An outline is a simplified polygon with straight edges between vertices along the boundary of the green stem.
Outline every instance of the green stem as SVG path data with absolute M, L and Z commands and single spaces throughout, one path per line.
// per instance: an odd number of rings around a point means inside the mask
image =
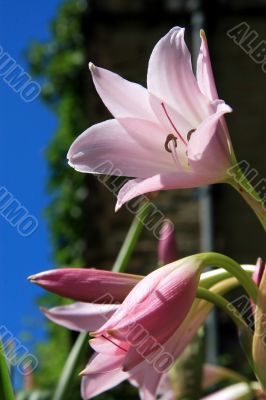
M 69 397 L 69 391 L 72 385 L 74 378 L 74 372 L 77 368 L 80 362 L 83 351 L 87 348 L 88 344 L 88 336 L 86 332 L 80 333 L 73 346 L 65 364 L 57 386 L 53 396 L 51 400 L 60 400 L 65 399 Z
M 229 302 L 225 298 L 220 295 L 213 292 L 207 289 L 198 287 L 197 292 L 197 297 L 205 300 L 217 306 L 223 310 L 232 320 L 238 328 L 239 337 L 241 345 L 244 351 L 249 362 L 251 367 L 255 374 L 254 364 L 253 366 L 252 347 L 253 335 L 251 330 L 245 322 L 240 312 Z
M 12 385 L 8 368 L 4 351 L 1 339 L 0 340 L 0 399 L 3 400 L 14 400 L 14 395 Z
M 231 173 L 232 178 L 228 182 L 231 186 L 237 190 L 246 202 L 256 214 L 264 229 L 266 232 L 266 208 L 264 204 L 265 199 L 261 197 L 257 190 L 256 190 L 245 176 L 239 167 L 237 166 L 232 169 Z
M 242 269 L 241 265 L 232 259 L 224 255 L 218 253 L 212 252 L 207 253 L 202 253 L 197 256 L 203 259 L 203 263 L 202 268 L 213 266 L 222 267 L 239 280 L 239 281 L 255 304 L 257 303 L 258 289 L 254 282 L 252 280 L 248 273 Z
M 226 270 L 222 268 L 217 268 L 207 271 L 205 271 L 201 274 L 200 279 L 200 286 L 204 287 L 205 288 L 209 288 L 217 283 L 233 276 Z M 241 267 L 250 277 L 255 271 L 255 266 L 251 265 L 245 265 Z
M 232 320 L 237 326 L 240 330 L 245 329 L 243 330 L 249 329 L 244 320 L 240 312 L 228 301 L 223 297 L 207 289 L 200 287 L 198 287 L 197 292 L 197 298 L 203 299 L 214 304 L 223 310 Z
M 69 396 L 75 371 L 79 363 L 81 355 L 86 348 L 88 339 L 87 334 L 83 332 L 79 334 L 65 364 L 55 391 L 52 400 L 66 400 Z M 133 221 L 126 237 L 116 260 L 113 266 L 112 270 L 116 272 L 121 272 L 125 270 L 131 256 L 135 247 L 150 209 L 149 203 L 145 202 L 140 205 L 139 210 Z
M 130 227 L 126 237 L 120 250 L 116 260 L 113 266 L 112 271 L 117 272 L 123 272 L 126 268 L 129 260 L 135 248 L 137 242 L 141 233 L 146 219 L 150 211 L 150 207 L 149 203 L 145 202 L 146 203 L 142 204 Z

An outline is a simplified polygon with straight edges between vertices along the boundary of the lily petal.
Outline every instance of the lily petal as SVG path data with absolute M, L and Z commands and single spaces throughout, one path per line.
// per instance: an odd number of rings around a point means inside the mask
M 119 369 L 108 373 L 102 374 L 91 374 L 82 378 L 81 387 L 81 395 L 83 400 L 87 400 L 99 394 L 108 390 L 117 385 L 128 378 L 128 374 Z
M 219 123 L 221 118 L 224 114 L 232 111 L 232 109 L 223 102 L 217 102 L 217 108 L 216 112 L 204 120 L 192 135 L 188 144 L 188 153 L 189 163 L 194 171 L 196 171 L 201 174 L 205 174 L 206 177 L 211 176 L 211 181 L 208 183 L 213 183 L 216 181 L 227 179 L 227 170 L 232 164 L 232 155 L 229 153 L 228 140 L 227 136 Z M 217 175 L 215 177 L 215 171 L 217 171 Z M 224 176 L 220 176 L 222 172 Z
M 136 348 L 136 339 L 138 342 L 144 333 L 148 338 L 139 357 L 142 362 L 144 355 L 147 356 L 154 351 L 154 342 L 161 345 L 170 337 L 185 318 L 192 304 L 195 297 L 200 275 L 201 259 L 193 257 L 181 260 L 155 270 L 145 277 L 138 284 L 129 294 L 113 316 L 107 322 L 102 328 L 93 334 L 98 336 L 107 334 L 119 340 L 131 343 L 134 343 L 133 348 Z M 165 321 L 158 328 L 158 320 Z M 178 304 L 182 304 L 182 307 L 177 307 Z M 175 315 L 174 320 L 171 315 Z
M 32 282 L 51 292 L 61 296 L 70 298 L 77 301 L 96 303 L 109 303 L 122 302 L 127 295 L 132 289 L 143 277 L 138 275 L 100 270 L 92 268 L 61 268 L 43 272 L 29 277 L 28 279 Z
M 169 171 L 174 170 L 175 166 L 172 159 L 164 148 L 166 136 L 158 124 L 145 120 L 141 120 L 134 118 L 126 118 L 118 120 L 110 120 L 94 125 L 81 134 L 74 142 L 71 146 L 67 156 L 70 165 L 80 172 L 95 173 L 118 176 L 139 177 L 147 177 L 163 171 Z
M 113 314 L 117 309 L 119 305 L 111 304 L 92 304 L 84 303 L 78 302 L 80 303 L 74 303 L 70 305 L 56 307 L 49 309 L 42 308 L 43 313 L 45 314 L 47 318 L 56 323 L 67 328 L 72 330 L 81 332 L 82 331 L 88 332 L 93 331 L 100 328 Z
M 208 46 L 207 39 L 204 31 L 202 29 L 200 33 L 201 37 L 201 45 L 197 61 L 197 81 L 202 93 L 206 95 L 209 99 L 214 100 L 218 99 L 218 96 L 214 78 L 211 64 Z
M 191 57 L 184 40 L 184 28 L 176 27 L 169 32 L 158 42 L 153 50 L 149 61 L 147 83 L 148 91 L 163 101 L 169 103 L 169 105 L 184 115 L 186 119 L 192 123 L 196 127 L 202 119 L 209 115 L 209 100 L 201 93 L 191 67 Z
M 121 346 L 118 341 L 113 340 L 111 341 L 107 340 L 106 341 L 107 337 L 98 337 L 90 340 L 89 342 L 92 349 L 99 353 L 103 354 L 114 355 L 120 355 L 122 351 L 124 355 L 128 348 L 128 345 L 127 347 L 125 342 Z
M 250 400 L 254 399 L 254 391 L 251 386 L 247 383 L 242 382 L 227 387 L 207 396 L 201 399 L 204 400 Z
M 115 118 L 124 118 L 131 117 L 145 119 L 156 122 L 156 118 L 150 106 L 147 89 L 140 85 L 129 81 L 112 72 L 102 68 L 97 67 L 91 63 L 89 65 L 95 87 L 103 102 Z
M 108 373 L 117 370 L 121 369 L 122 361 L 124 356 L 124 352 L 120 351 L 120 354 L 112 354 L 112 356 L 100 353 L 101 354 L 94 354 L 89 361 L 89 362 L 86 367 L 81 373 L 81 375 L 86 375 L 100 373 Z
M 163 265 L 167 264 L 174 261 L 178 259 L 178 251 L 176 238 L 175 231 L 173 223 L 169 220 L 165 220 L 160 231 L 160 235 L 158 249 L 158 259 L 160 264 Z
M 145 363 L 140 364 L 137 368 L 133 369 L 130 376 L 131 377 L 130 381 L 133 385 L 137 385 L 139 389 L 139 393 L 141 400 L 152 400 L 156 399 L 156 395 L 158 387 L 162 377 L 154 368 L 149 368 L 149 363 L 143 362 Z
M 174 173 L 170 173 L 158 174 L 145 179 L 132 179 L 123 186 L 120 190 L 118 194 L 116 207 L 116 211 L 121 208 L 122 205 L 132 199 L 143 194 L 161 190 L 165 190 L 181 188 L 192 188 L 197 186 L 201 186 L 207 184 L 206 177 L 199 174 L 179 171 Z

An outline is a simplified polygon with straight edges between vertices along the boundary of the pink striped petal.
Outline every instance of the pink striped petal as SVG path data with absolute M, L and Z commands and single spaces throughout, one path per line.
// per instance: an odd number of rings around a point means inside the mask
M 201 45 L 197 61 L 197 81 L 202 93 L 206 95 L 209 99 L 214 100 L 218 99 L 218 96 L 214 78 L 210 59 L 208 45 L 206 36 L 204 32 L 205 31 L 201 31 Z
M 147 89 L 140 85 L 129 81 L 112 72 L 102 68 L 97 67 L 90 63 L 90 68 L 95 87 L 103 102 L 115 118 L 137 118 L 156 122 L 156 118 L 150 106 Z
M 230 154 L 230 141 L 220 123 L 220 121 L 224 114 L 232 111 L 233 110 L 222 101 L 218 101 L 216 105 L 216 112 L 204 120 L 197 129 L 191 136 L 188 146 L 188 153 L 189 163 L 193 170 L 201 174 L 206 176 L 206 183 L 213 183 L 224 180 L 228 177 L 227 170 L 232 164 L 232 154 Z
M 132 179 L 123 186 L 120 190 L 117 198 L 116 211 L 120 209 L 123 204 L 136 197 L 144 194 L 156 191 L 163 190 L 175 189 L 180 188 L 191 188 L 207 184 L 206 176 L 195 173 L 193 173 L 178 171 L 174 173 L 170 173 L 158 174 L 145 179 Z
M 256 268 L 253 274 L 252 275 L 252 279 L 256 285 L 258 287 L 259 287 L 265 268 L 265 263 L 261 257 L 259 257 L 256 262 Z
M 148 363 L 142 363 L 140 366 L 132 370 L 130 376 L 130 382 L 135 385 L 137 385 L 139 389 L 139 393 L 141 400 L 153 400 L 157 398 L 156 395 L 160 381 L 161 381 L 162 375 L 157 372 L 154 368 L 150 367 Z
M 152 272 L 148 275 L 131 291 L 117 311 L 107 322 L 103 327 L 94 334 L 97 336 L 107 334 L 119 340 L 131 343 L 136 336 L 139 337 L 143 331 L 148 334 L 147 347 L 144 352 L 148 355 L 154 348 L 150 348 L 150 341 L 156 341 L 160 344 L 163 343 L 170 337 L 185 318 L 194 300 L 199 279 L 201 261 L 193 258 L 186 259 L 168 265 Z M 161 325 L 158 326 L 158 321 L 162 321 Z M 171 318 L 174 313 L 176 318 Z M 183 306 L 178 308 L 178 304 Z
M 87 400 L 92 398 L 108 390 L 117 385 L 128 378 L 128 374 L 120 370 L 116 370 L 111 372 L 103 374 L 91 374 L 82 378 L 81 387 L 81 395 L 83 400 Z
M 195 128 L 203 118 L 209 115 L 209 100 L 201 93 L 191 67 L 191 60 L 190 55 L 184 40 L 184 28 L 175 27 L 169 32 L 158 42 L 153 51 L 150 58 L 148 70 L 147 85 L 149 91 L 154 95 L 163 101 L 169 103 L 169 105 L 185 116 L 186 120 L 190 122 Z
M 61 268 L 47 271 L 31 276 L 28 279 L 32 282 L 51 292 L 61 296 L 70 298 L 77 301 L 99 303 L 109 303 L 122 302 L 127 295 L 142 277 L 137 275 L 107 271 L 90 268 Z
M 124 356 L 128 349 L 128 347 L 126 343 L 121 343 L 118 341 L 114 339 L 112 339 L 106 336 L 101 336 L 103 337 L 98 337 L 94 338 L 89 341 L 90 345 L 94 351 L 95 351 L 102 354 L 115 355 L 121 355 L 123 352 Z
M 69 329 L 76 331 L 83 331 L 87 332 L 94 331 L 100 328 L 113 314 L 117 309 L 119 305 L 111 304 L 91 304 L 78 302 L 70 305 L 56 307 L 49 309 L 41 308 L 47 318 L 59 325 L 63 326 Z
M 134 118 L 125 118 L 118 120 L 110 120 L 94 125 L 81 134 L 74 142 L 71 146 L 67 156 L 70 165 L 80 172 L 91 173 L 102 173 L 107 175 L 137 177 L 146 177 L 164 171 L 170 171 L 175 169 L 175 165 L 171 157 L 164 148 L 166 136 L 158 124 L 146 120 L 141 120 Z
M 89 361 L 86 367 L 81 373 L 83 375 L 96 374 L 101 373 L 108 373 L 117 370 L 121 370 L 122 362 L 124 356 L 124 352 L 120 352 L 120 354 L 112 354 L 112 358 L 109 354 L 94 354 Z
M 160 236 L 158 248 L 158 259 L 161 265 L 164 265 L 174 261 L 178 259 L 178 253 L 177 244 L 174 226 L 172 222 L 169 220 L 165 220 L 160 232 Z

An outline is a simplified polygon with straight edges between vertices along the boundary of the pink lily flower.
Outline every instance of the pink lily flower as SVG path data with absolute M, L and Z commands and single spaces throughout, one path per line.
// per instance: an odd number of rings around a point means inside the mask
M 261 257 L 258 257 L 256 264 L 256 268 L 252 276 L 252 278 L 256 285 L 259 287 L 264 271 L 265 267 L 265 263 Z
M 195 255 L 167 265 L 152 272 L 141 280 L 131 291 L 118 309 L 104 325 L 98 331 L 91 333 L 97 337 L 104 337 L 111 341 L 115 339 L 116 343 L 121 343 L 122 348 L 128 347 L 129 349 L 125 358 L 123 368 L 126 371 L 136 366 L 157 349 L 158 345 L 163 346 L 182 323 L 189 311 L 195 298 L 201 272 L 202 262 Z M 141 350 L 136 344 L 140 344 Z M 157 321 L 161 321 L 160 325 Z
M 162 368 L 166 366 L 161 364 L 161 369 L 159 368 L 160 364 L 156 364 L 156 351 L 139 364 L 124 373 L 125 360 L 129 352 L 126 348 L 118 347 L 122 342 L 125 347 L 125 342 L 112 341 L 108 343 L 101 337 L 90 340 L 90 344 L 97 353 L 91 359 L 83 372 L 84 376 L 82 380 L 82 393 L 83 399 L 89 399 L 116 385 L 126 379 L 139 387 L 140 396 L 142 400 L 155 400 L 158 394 L 164 395 L 164 399 L 171 400 L 175 398 L 169 385 L 166 385 L 168 368 Z M 212 304 L 205 301 L 196 299 L 186 317 L 174 333 L 163 346 L 162 354 L 171 354 L 173 362 L 179 357 L 206 319 L 213 306 Z M 223 294 L 238 286 L 238 282 L 232 277 L 216 284 L 211 289 L 216 293 Z M 101 390 L 103 384 L 109 387 L 107 389 Z M 112 346 L 115 342 L 116 346 Z
M 119 192 L 116 209 L 120 208 L 124 203 L 137 196 L 154 191 L 179 188 L 191 188 L 228 180 L 227 169 L 236 162 L 226 124 L 223 117 L 225 113 L 232 112 L 231 108 L 218 98 L 212 71 L 207 42 L 204 32 L 201 32 L 201 46 L 197 63 L 197 73 L 195 78 L 192 70 L 190 54 L 184 40 L 184 29 L 176 26 L 156 44 L 149 61 L 147 79 L 147 89 L 137 84 L 130 82 L 107 70 L 97 67 L 90 63 L 90 68 L 95 87 L 102 100 L 114 118 L 92 126 L 79 136 L 71 146 L 67 155 L 70 165 L 81 172 L 131 177 L 135 178 L 126 183 Z
M 178 259 L 178 251 L 175 233 L 175 230 L 173 229 L 173 225 L 169 220 L 165 220 L 163 224 L 161 229 L 160 234 L 158 249 L 158 256 L 159 264 L 161 265 L 165 265 L 174 261 Z
M 259 256 L 256 262 L 256 268 L 253 274 L 252 275 L 252 279 L 258 288 L 260 285 L 261 281 L 265 267 L 265 264 L 262 258 L 260 257 Z M 254 314 L 255 314 L 256 308 L 256 306 L 252 300 L 250 299 L 251 308 L 253 313 Z
M 81 302 L 96 302 L 103 303 L 104 301 L 111 303 L 122 302 L 127 295 L 138 282 L 143 278 L 142 276 L 125 273 L 119 273 L 111 271 L 91 268 L 62 268 L 58 269 L 50 270 L 30 276 L 28 280 L 36 284 L 53 293 Z
M 258 298 L 254 314 L 254 319 L 255 329 L 253 337 L 252 350 L 252 354 L 254 363 L 255 371 L 256 376 L 262 387 L 265 395 L 266 395 L 266 377 L 265 373 L 266 353 L 265 325 L 266 305 L 266 275 L 265 262 L 259 258 L 257 262 L 257 273 L 255 276 L 259 288 L 258 293 Z
M 109 389 L 127 379 L 134 385 L 138 385 L 140 394 L 142 400 L 155 400 L 158 393 L 164 393 L 164 378 L 170 363 L 165 364 L 166 360 L 171 361 L 170 357 L 164 358 L 171 354 L 173 362 L 180 355 L 207 317 L 213 306 L 203 300 L 196 299 L 183 321 L 169 339 L 161 346 L 154 346 L 154 352 L 126 372 L 123 369 L 130 350 L 129 343 L 121 342 L 112 338 L 101 336 L 93 339 L 89 342 L 97 353 L 92 357 L 83 373 L 81 392 L 83 399 L 89 399 Z M 56 307 L 49 310 L 43 310 L 46 316 L 56 323 L 73 330 L 89 332 L 99 329 L 118 311 L 121 305 L 117 304 L 109 304 L 75 303 L 67 306 Z M 237 282 L 233 277 L 219 283 L 218 270 L 201 274 L 203 280 L 211 275 L 216 276 L 214 291 L 221 294 L 237 286 Z M 53 281 L 53 271 L 34 275 L 33 283 L 38 282 L 38 277 L 46 277 L 42 281 L 43 287 L 50 289 L 50 273 Z M 102 296 L 102 288 L 90 279 L 87 285 L 87 293 L 94 286 L 99 288 L 99 293 L 95 293 L 95 300 Z M 73 283 L 73 289 L 79 290 L 79 285 L 73 271 L 72 275 Z M 67 292 L 70 284 L 70 275 L 66 280 Z M 136 346 L 141 338 L 136 335 L 134 345 Z M 178 305 L 177 305 L 174 314 L 178 313 Z M 74 270 L 79 274 L 78 268 Z M 52 290 L 56 293 L 55 286 Z M 106 298 L 102 297 L 104 303 Z M 134 339 L 132 334 L 130 340 Z M 58 286 L 61 292 L 62 287 Z M 173 271 L 171 274 L 173 279 Z

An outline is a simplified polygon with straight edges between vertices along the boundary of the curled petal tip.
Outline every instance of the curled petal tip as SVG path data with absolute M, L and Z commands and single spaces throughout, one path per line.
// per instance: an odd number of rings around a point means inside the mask
M 117 202 L 115 208 L 115 212 L 119 211 L 120 207 L 121 209 L 122 204 L 119 202 Z
M 206 35 L 204 30 L 202 29 L 200 29 L 200 37 L 205 40 L 206 40 Z
M 36 280 L 36 276 L 38 275 L 34 274 L 36 275 L 31 275 L 27 277 L 27 280 L 31 282 L 32 283 L 37 283 Z
M 78 375 L 81 376 L 86 376 L 87 375 L 86 368 L 80 372 L 79 373 Z
M 95 65 L 91 62 L 89 62 L 88 66 L 90 71 L 92 72 L 95 67 Z

